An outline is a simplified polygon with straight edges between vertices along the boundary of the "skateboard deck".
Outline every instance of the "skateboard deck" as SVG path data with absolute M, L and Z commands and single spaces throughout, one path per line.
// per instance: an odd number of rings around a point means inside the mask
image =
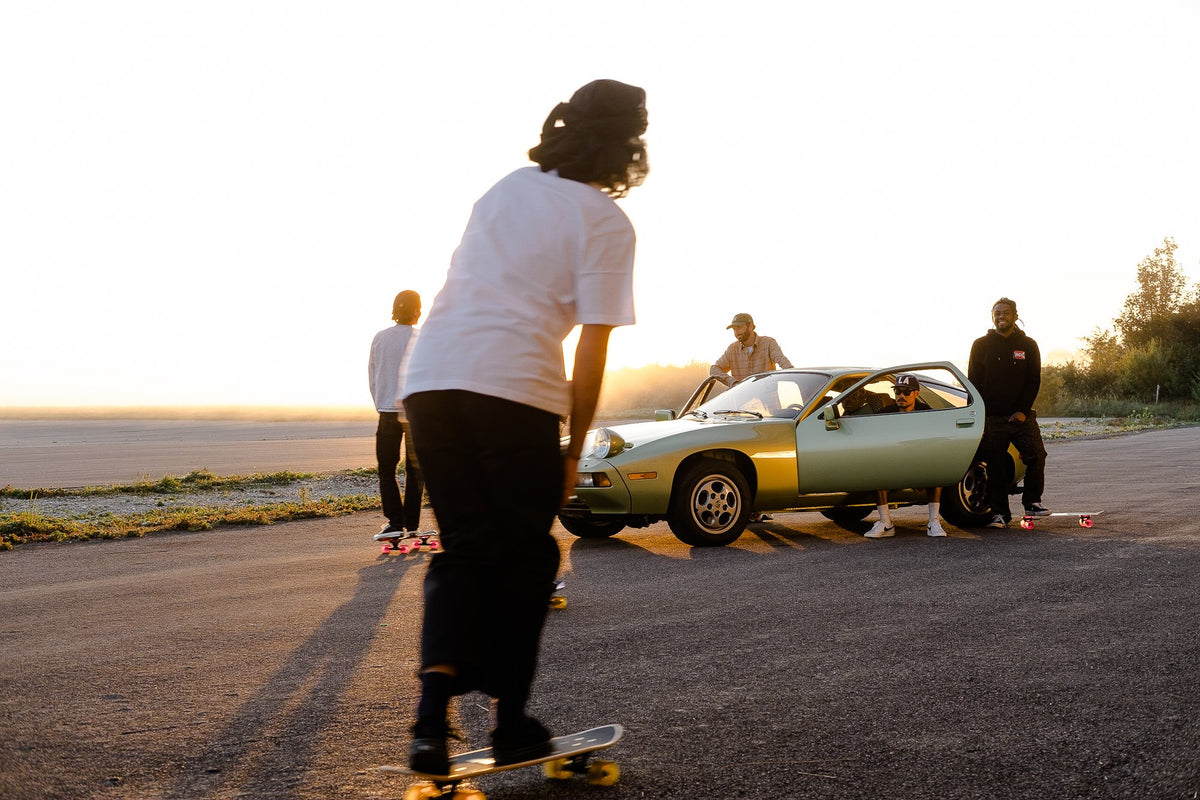
M 1098 516 L 1102 511 L 1094 512 L 1053 512 L 1049 515 L 1035 516 L 1026 515 L 1022 517 L 1020 524 L 1021 528 L 1027 530 L 1031 530 L 1035 528 L 1035 524 L 1037 520 L 1060 516 L 1071 516 L 1078 517 L 1078 523 L 1081 527 L 1088 528 L 1093 527 L 1093 517 Z
M 556 779 L 567 779 L 576 775 L 584 775 L 592 785 L 611 786 L 619 779 L 619 768 L 615 762 L 591 758 L 594 752 L 611 746 L 620 740 L 624 732 L 622 725 L 612 724 L 551 739 L 552 750 L 550 754 L 540 758 L 496 766 L 491 747 L 450 756 L 450 773 L 446 775 L 433 775 L 416 772 L 406 767 L 380 767 L 379 770 L 415 775 L 423 779 L 409 788 L 404 795 L 405 800 L 422 800 L 443 795 L 455 795 L 459 784 L 469 779 L 498 772 L 542 764 L 545 777 Z M 471 794 L 479 800 L 484 800 L 483 793 L 476 791 Z
M 433 552 L 438 552 L 441 548 L 436 532 L 432 531 L 416 532 L 407 531 L 375 534 L 373 540 L 384 542 L 380 552 L 384 554 L 395 552 L 405 554 L 423 549 Z M 415 541 L 408 542 L 409 538 Z

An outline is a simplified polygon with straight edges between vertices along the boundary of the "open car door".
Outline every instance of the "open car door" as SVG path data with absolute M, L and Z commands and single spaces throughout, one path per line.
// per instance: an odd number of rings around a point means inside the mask
M 902 365 L 872 372 L 833 398 L 825 398 L 796 426 L 798 484 L 800 493 L 845 492 L 942 486 L 957 483 L 968 470 L 983 432 L 984 416 L 982 401 L 963 373 L 949 362 L 928 362 Z M 896 375 L 903 373 L 915 374 L 921 384 L 920 399 L 931 408 L 904 413 L 897 412 L 891 388 Z

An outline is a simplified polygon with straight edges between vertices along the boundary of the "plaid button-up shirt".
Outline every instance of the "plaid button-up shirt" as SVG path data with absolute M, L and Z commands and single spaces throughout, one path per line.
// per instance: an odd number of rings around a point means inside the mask
M 757 335 L 752 345 L 747 346 L 735 340 L 710 368 L 710 375 L 723 378 L 727 384 L 739 381 L 750 375 L 774 370 L 778 368 L 790 369 L 793 365 L 783 353 L 776 340 L 769 336 Z M 728 377 L 727 373 L 732 373 L 732 382 Z

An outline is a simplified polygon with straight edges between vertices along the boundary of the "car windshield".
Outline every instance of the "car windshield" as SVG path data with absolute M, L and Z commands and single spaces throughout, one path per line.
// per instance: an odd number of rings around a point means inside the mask
M 795 418 L 809 401 L 814 396 L 829 382 L 828 373 L 787 371 L 768 373 L 750 377 L 707 401 L 689 413 L 700 416 L 737 415 L 750 419 L 766 417 Z

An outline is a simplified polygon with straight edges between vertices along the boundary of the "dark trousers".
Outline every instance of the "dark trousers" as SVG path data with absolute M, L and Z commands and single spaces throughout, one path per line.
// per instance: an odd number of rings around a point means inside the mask
M 406 422 L 401 421 L 397 412 L 380 412 L 376 436 L 376 451 L 380 496 L 384 514 L 392 525 L 401 527 L 407 531 L 419 530 L 423 482 L 422 473 Z M 405 451 L 405 492 L 402 500 L 397 478 L 397 469 L 406 434 L 408 441 Z
M 1022 502 L 1025 507 L 1041 502 L 1045 481 L 1045 462 L 1047 454 L 1036 419 L 1036 414 L 1031 413 L 1024 422 L 1011 422 L 1005 417 L 987 417 L 980 447 L 981 457 L 989 464 L 988 491 L 994 513 L 1003 514 L 1007 520 L 1011 517 L 1008 496 L 1008 489 L 1012 476 L 1008 468 L 1007 450 L 1010 444 L 1015 446 L 1026 469 L 1023 485 Z M 1004 464 L 1006 468 L 994 480 L 992 468 L 997 464 Z
M 479 689 L 512 709 L 524 708 L 535 674 L 541 635 L 560 560 L 559 548 L 550 531 L 561 500 L 563 474 L 558 415 L 513 402 L 471 392 L 453 390 L 417 393 L 404 402 L 438 524 L 443 551 L 432 556 L 426 574 L 421 666 L 453 665 L 459 677 L 457 694 Z

